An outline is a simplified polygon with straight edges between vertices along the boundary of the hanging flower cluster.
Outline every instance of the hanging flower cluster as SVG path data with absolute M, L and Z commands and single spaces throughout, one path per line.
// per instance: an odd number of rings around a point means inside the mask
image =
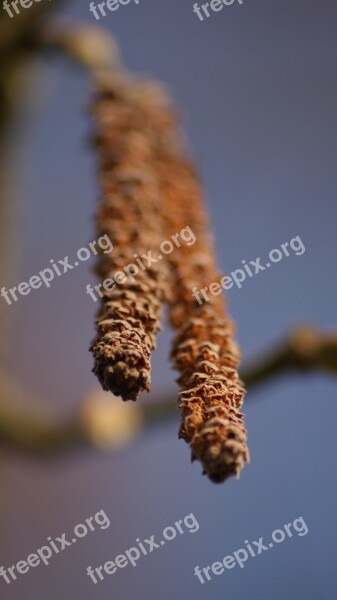
M 199 305 L 191 293 L 194 287 L 200 288 L 219 278 L 201 186 L 194 168 L 186 154 L 175 113 L 163 88 L 150 82 L 138 82 L 127 80 L 113 86 L 104 86 L 97 91 L 93 104 L 95 127 L 94 141 L 99 153 L 99 176 L 101 196 L 97 217 L 98 234 L 107 233 L 114 241 L 116 251 L 111 255 L 101 254 L 97 268 L 98 275 L 105 278 L 141 252 L 157 248 L 162 240 L 188 225 L 196 237 L 196 244 L 181 246 L 178 251 L 140 273 L 135 280 L 122 282 L 117 290 L 104 290 L 101 307 L 97 319 L 97 335 L 91 347 L 95 362 L 94 371 L 103 387 L 126 400 L 135 400 L 139 393 L 150 388 L 150 356 L 155 344 L 155 337 L 160 328 L 160 316 L 163 303 L 168 305 L 170 323 L 175 331 L 172 353 L 173 364 L 179 372 L 181 422 L 180 435 L 191 446 L 192 458 L 201 461 L 205 472 L 213 482 L 221 482 L 233 475 L 238 476 L 245 462 L 249 460 L 243 416 L 240 410 L 243 401 L 244 389 L 238 375 L 239 352 L 233 338 L 233 327 L 222 300 L 214 295 L 207 304 Z

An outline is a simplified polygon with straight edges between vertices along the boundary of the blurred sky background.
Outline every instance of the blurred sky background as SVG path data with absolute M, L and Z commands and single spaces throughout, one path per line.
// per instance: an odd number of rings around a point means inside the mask
M 67 599 L 170 600 L 174 598 L 253 600 L 330 600 L 337 595 L 336 560 L 336 421 L 337 413 L 336 380 L 324 375 L 280 379 L 248 394 L 245 410 L 252 464 L 244 469 L 240 481 L 232 480 L 221 486 L 212 485 L 201 473 L 200 464 L 190 465 L 188 446 L 177 440 L 178 421 L 154 430 L 117 456 L 78 454 L 51 462 L 4 456 L 1 462 L 0 565 L 13 565 L 41 547 L 49 535 L 54 538 L 103 508 L 111 519 L 111 528 L 91 534 L 53 559 L 50 566 L 33 569 L 9 586 L 0 580 L 1 598 L 8 600 Z M 133 71 L 166 82 L 184 117 L 187 135 L 205 182 L 221 269 L 227 273 L 258 256 L 266 258 L 269 251 L 299 234 L 307 250 L 302 256 L 292 255 L 228 293 L 228 302 L 244 357 L 251 357 L 298 322 L 310 322 L 327 329 L 336 328 L 337 288 L 336 266 L 337 48 L 337 3 L 333 0 L 245 0 L 243 6 L 232 5 L 201 23 L 192 11 L 193 0 L 140 0 L 109 14 L 100 24 L 116 35 L 126 66 Z M 25 127 L 18 168 L 22 200 L 15 243 L 21 254 L 20 272 L 3 284 L 8 288 L 47 267 L 50 260 L 70 256 L 94 239 L 92 215 L 98 194 L 94 176 L 95 157 L 88 143 L 91 126 L 86 110 L 89 91 L 87 75 L 63 60 L 44 61 L 36 84 L 37 106 L 29 125 Z M 55 281 L 50 290 L 40 288 L 7 309 L 14 331 L 10 368 L 19 381 L 62 411 L 72 411 L 86 392 L 96 386 L 88 346 L 94 332 L 93 321 L 96 306 L 85 292 L 86 283 L 93 280 L 89 262 Z M 95 587 L 86 575 L 87 566 L 103 564 L 134 544 L 135 538 L 148 538 L 192 511 L 201 524 L 198 533 L 186 534 L 140 561 L 137 568 L 124 568 Z M 293 538 L 213 580 L 202 587 L 193 573 L 194 565 L 209 565 L 238 549 L 246 539 L 256 540 L 302 515 L 308 526 L 308 536 Z M 173 372 L 168 361 L 170 335 L 166 327 L 153 360 L 153 398 L 175 388 Z M 88 0 L 78 0 L 59 13 L 66 18 L 94 24 Z

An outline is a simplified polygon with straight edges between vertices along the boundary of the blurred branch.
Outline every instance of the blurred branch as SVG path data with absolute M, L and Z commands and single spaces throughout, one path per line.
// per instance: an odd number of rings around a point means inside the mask
M 13 134 L 17 133 L 26 103 L 29 85 L 27 81 L 27 75 L 31 77 L 31 72 L 34 67 L 33 59 L 39 49 L 36 42 L 39 31 L 43 25 L 45 17 L 61 4 L 63 0 L 53 0 L 52 4 L 48 2 L 34 3 L 28 10 L 21 8 L 21 13 L 11 18 L 3 8 L 0 13 L 0 282 L 6 281 L 9 271 L 13 267 L 14 245 L 10 245 L 11 233 L 15 200 L 15 192 L 13 182 L 17 177 L 17 157 L 14 153 L 12 143 Z M 0 310 L 0 361 L 3 362 L 6 354 L 6 332 L 8 325 L 8 317 L 4 311 L 5 307 L 1 303 Z
M 23 388 L 14 383 L 12 378 L 5 373 L 0 371 L 0 447 L 26 455 L 36 455 L 43 457 L 83 449 L 109 450 L 122 447 L 134 438 L 143 425 L 143 412 L 139 408 L 123 402 L 100 390 L 91 393 L 84 398 L 75 414 L 62 418 L 44 402 L 38 397 L 33 395 Z
M 65 23 L 56 21 L 48 24 L 40 30 L 37 41 L 42 50 L 51 52 L 57 55 L 63 55 L 74 63 L 83 68 L 94 78 L 101 77 L 115 76 L 122 71 L 118 46 L 111 34 L 102 27 L 94 25 L 71 23 Z
M 149 426 L 167 423 L 171 418 L 179 416 L 176 399 L 172 396 L 144 403 L 124 403 L 110 394 L 100 391 L 94 392 L 85 398 L 76 416 L 60 422 L 53 414 L 44 414 L 36 410 L 36 401 L 26 399 L 26 394 L 16 388 L 2 377 L 0 381 L 0 443 L 20 451 L 42 455 L 52 452 L 63 452 L 86 446 L 103 450 L 116 449 L 128 444 L 140 431 Z M 242 378 L 250 391 L 255 385 L 262 384 L 281 375 L 297 372 L 309 373 L 320 369 L 337 375 L 337 334 L 324 334 L 309 326 L 295 328 L 280 344 L 240 371 Z M 7 398 L 2 397 L 5 393 Z
M 282 342 L 276 345 L 267 352 L 243 368 L 241 375 L 242 379 L 249 389 L 256 385 L 265 383 L 272 378 L 274 379 L 280 375 L 298 372 L 308 373 L 316 370 L 329 372 L 336 375 L 337 373 L 337 333 L 324 333 L 310 326 L 302 326 L 295 327 Z
M 44 25 L 45 19 L 55 8 L 63 4 L 63 0 L 53 0 L 52 4 L 47 1 L 34 4 L 28 10 L 21 8 L 20 14 L 11 19 L 6 11 L 2 10 L 0 14 L 0 152 L 5 138 L 10 130 L 13 118 L 20 106 L 24 103 L 25 91 L 22 81 L 22 73 L 40 49 L 37 42 L 40 32 Z
M 0 407 L 0 442 L 2 447 L 21 452 L 25 454 L 37 453 L 41 456 L 56 452 L 65 452 L 72 448 L 78 448 L 86 442 L 85 438 L 77 420 L 62 421 L 51 417 L 48 419 L 41 419 L 41 415 L 22 414 L 18 413 L 9 415 L 4 413 L 3 407 Z
M 26 452 L 46 452 L 56 450 L 64 450 L 71 446 L 77 445 L 83 441 L 82 431 L 77 418 L 61 420 L 46 407 L 39 398 L 34 397 L 24 389 L 14 383 L 14 381 L 3 372 L 0 372 L 0 442 L 2 446 Z
M 19 48 L 24 50 L 32 44 L 35 36 L 45 17 L 53 11 L 63 5 L 65 0 L 53 0 L 53 2 L 43 2 L 35 3 L 28 9 L 21 8 L 21 12 L 12 19 L 4 9 L 0 14 L 0 61 L 10 59 L 13 54 L 17 52 Z

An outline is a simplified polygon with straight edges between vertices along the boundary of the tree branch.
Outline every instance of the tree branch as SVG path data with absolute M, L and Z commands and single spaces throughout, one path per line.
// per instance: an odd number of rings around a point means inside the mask
M 109 450 L 121 447 L 133 440 L 140 431 L 148 427 L 166 423 L 173 417 L 178 417 L 177 402 L 173 394 L 166 398 L 141 404 L 123 403 L 120 399 L 101 391 L 94 392 L 84 399 L 76 415 L 61 421 L 51 413 L 41 416 L 41 409 L 32 411 L 37 399 L 24 400 L 24 407 L 21 399 L 27 395 L 16 388 L 2 376 L 0 380 L 0 443 L 18 451 L 43 455 L 47 453 L 73 450 L 74 448 L 87 447 Z M 311 373 L 318 369 L 337 375 L 337 333 L 325 334 L 309 326 L 296 327 L 279 345 L 242 369 L 241 376 L 249 391 L 253 389 L 257 384 L 261 385 L 281 375 L 297 372 Z M 3 402 L 5 393 L 8 402 Z
M 308 373 L 315 371 L 324 371 L 333 374 L 337 374 L 337 333 L 324 333 L 313 327 L 303 325 L 295 328 L 289 333 L 281 343 L 277 344 L 267 352 L 244 367 L 241 373 L 241 377 L 249 389 L 258 384 L 266 383 L 269 379 L 278 377 L 278 376 L 297 372 Z

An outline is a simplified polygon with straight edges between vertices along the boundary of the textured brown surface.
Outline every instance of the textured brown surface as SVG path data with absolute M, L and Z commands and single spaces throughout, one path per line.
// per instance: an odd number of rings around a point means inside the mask
M 232 475 L 238 475 L 249 457 L 246 442 L 246 432 L 242 422 L 243 416 L 239 410 L 243 401 L 244 390 L 238 376 L 239 353 L 233 338 L 233 327 L 224 306 L 223 298 L 209 294 L 210 301 L 199 306 L 191 291 L 194 286 L 199 289 L 221 279 L 214 261 L 214 254 L 209 238 L 201 203 L 201 189 L 191 169 L 182 167 L 180 161 L 168 156 L 163 158 L 163 182 L 166 188 L 170 188 L 170 214 L 189 224 L 198 241 L 192 246 L 185 247 L 172 258 L 172 273 L 175 280 L 170 307 L 170 320 L 176 331 L 172 354 L 174 365 L 181 374 L 178 381 L 183 390 L 180 395 L 180 403 L 182 414 L 181 437 L 191 444 L 192 458 L 202 461 L 205 473 L 215 482 L 220 482 Z M 178 224 L 169 224 L 174 228 Z M 180 175 L 173 178 L 173 173 Z
M 200 306 L 192 295 L 192 287 L 199 289 L 222 278 L 217 269 L 207 216 L 204 206 L 202 189 L 193 166 L 185 155 L 177 123 L 168 102 L 160 88 L 150 84 L 143 94 L 144 101 L 149 107 L 156 120 L 154 137 L 156 170 L 165 200 L 163 214 L 168 236 L 187 226 L 191 228 L 197 239 L 194 245 L 184 246 L 167 257 L 171 267 L 172 296 L 169 306 L 169 319 L 176 332 L 172 353 L 172 360 L 180 375 L 178 382 L 181 388 L 180 401 L 182 420 L 180 436 L 191 445 L 192 459 L 200 460 L 207 475 L 215 482 L 221 482 L 233 474 L 238 476 L 245 462 L 249 460 L 243 416 L 239 409 L 243 403 L 244 390 L 237 371 L 240 355 L 233 338 L 233 326 L 228 316 L 222 297 L 209 294 L 210 301 Z
M 112 254 L 100 256 L 97 272 L 100 279 L 113 278 L 114 273 L 135 260 L 133 253 L 139 255 L 153 249 L 155 253 L 163 239 L 162 222 L 159 212 L 161 201 L 157 180 L 149 165 L 151 150 L 147 137 L 147 128 L 137 101 L 137 94 L 122 89 L 119 94 L 104 92 L 98 93 L 93 105 L 93 112 L 96 124 L 95 140 L 100 156 L 99 176 L 102 196 L 97 217 L 98 233 L 108 235 L 114 246 Z M 127 278 L 112 291 L 104 291 L 104 296 L 97 320 L 97 336 L 90 348 L 95 358 L 94 371 L 103 387 L 126 400 L 135 400 L 139 393 L 150 388 L 150 352 L 155 346 L 155 337 L 160 328 L 161 306 L 167 292 L 165 266 L 158 268 L 157 263 L 144 270 L 140 269 L 134 281 Z
M 243 402 L 244 390 L 238 376 L 239 352 L 233 338 L 233 326 L 228 316 L 222 297 L 209 295 L 210 301 L 200 306 L 191 293 L 193 286 L 199 289 L 221 278 L 216 266 L 202 190 L 194 169 L 184 152 L 176 117 L 162 88 L 151 83 L 133 84 L 122 99 L 101 98 L 95 105 L 95 113 L 100 125 L 97 140 L 101 156 L 101 181 L 103 192 L 103 204 L 98 217 L 99 231 L 108 234 L 116 247 L 113 259 L 102 257 L 98 271 L 100 276 L 106 276 L 127 261 L 134 252 L 140 253 L 140 246 L 147 250 L 189 226 L 197 238 L 195 245 L 183 245 L 160 263 L 160 269 L 142 273 L 143 280 L 118 292 L 106 293 L 98 320 L 98 336 L 92 348 L 95 358 L 95 371 L 105 389 L 110 389 L 125 399 L 134 399 L 142 389 L 150 389 L 150 352 L 154 345 L 154 336 L 159 327 L 158 320 L 161 301 L 166 300 L 169 306 L 169 320 L 176 332 L 172 352 L 173 363 L 179 372 L 181 422 L 180 435 L 191 446 L 192 458 L 200 460 L 207 475 L 215 482 L 221 482 L 231 475 L 238 475 L 249 457 L 242 414 L 239 410 Z M 170 296 L 165 285 L 167 263 L 169 267 Z

